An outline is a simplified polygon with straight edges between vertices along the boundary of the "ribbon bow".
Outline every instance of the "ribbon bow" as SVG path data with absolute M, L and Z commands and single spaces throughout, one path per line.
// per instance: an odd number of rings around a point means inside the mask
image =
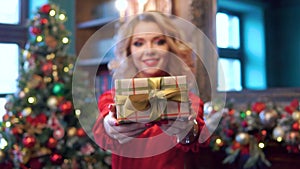
M 135 94 L 127 96 L 121 95 L 117 95 L 116 98 L 116 103 L 119 104 L 124 104 L 124 114 L 122 114 L 122 118 L 127 117 L 136 112 L 141 111 L 148 111 L 149 113 L 149 120 L 152 121 L 158 119 L 161 115 L 166 109 L 167 103 L 167 101 L 185 102 L 189 101 L 186 92 L 186 88 L 185 90 L 178 88 L 180 87 L 162 89 L 162 78 L 158 77 L 154 77 L 156 78 L 148 78 L 149 92 L 148 94 Z

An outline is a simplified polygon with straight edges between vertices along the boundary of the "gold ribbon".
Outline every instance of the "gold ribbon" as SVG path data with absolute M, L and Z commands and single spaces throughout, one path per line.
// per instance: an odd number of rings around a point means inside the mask
M 189 101 L 188 100 L 187 93 L 186 95 L 187 90 L 180 89 L 179 87 L 174 88 L 170 88 L 162 89 L 161 91 L 162 83 L 162 78 L 157 77 L 155 78 L 148 78 L 148 82 L 149 88 L 150 90 L 148 94 L 136 94 L 127 96 L 123 95 L 116 95 L 116 104 L 119 104 L 124 105 L 124 114 L 121 114 L 122 118 L 127 117 L 136 112 L 141 111 L 148 111 L 150 112 L 149 116 L 149 120 L 152 121 L 158 119 L 161 115 L 165 109 L 168 101 L 185 102 Z M 184 93 L 185 91 L 185 94 L 181 94 Z

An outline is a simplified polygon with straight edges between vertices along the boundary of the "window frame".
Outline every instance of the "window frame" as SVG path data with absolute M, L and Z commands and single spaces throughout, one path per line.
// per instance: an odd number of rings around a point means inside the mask
M 234 16 L 238 17 L 239 21 L 239 29 L 240 45 L 239 49 L 227 48 L 222 48 L 217 46 L 217 50 L 219 55 L 219 58 L 232 59 L 237 59 L 240 61 L 241 65 L 241 73 L 240 71 L 241 77 L 241 86 L 243 91 L 245 89 L 245 85 L 244 62 L 244 56 L 243 58 L 244 51 L 243 36 L 243 26 L 242 22 L 243 22 L 242 18 L 241 13 L 237 12 L 235 12 L 221 8 L 219 9 L 218 9 L 217 13 L 219 13 L 219 12 Z
M 24 48 L 25 45 L 28 38 L 27 18 L 28 18 L 29 5 L 27 0 L 19 0 L 20 4 L 20 22 L 17 24 L 6 24 L 0 23 L 0 43 L 14 43 L 18 45 L 20 49 Z M 2 93 L 0 96 L 2 98 L 12 93 Z

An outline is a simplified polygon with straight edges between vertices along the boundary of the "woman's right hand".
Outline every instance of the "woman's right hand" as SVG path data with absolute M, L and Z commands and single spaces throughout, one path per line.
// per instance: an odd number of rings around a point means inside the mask
M 119 125 L 117 119 L 116 120 L 116 115 L 115 108 L 110 108 L 110 112 L 109 113 L 104 119 L 104 127 L 107 134 L 112 138 L 118 140 L 119 143 L 123 144 L 131 140 L 136 136 L 137 136 L 147 129 L 147 127 L 142 123 L 132 123 Z M 113 106 L 115 105 L 110 105 Z

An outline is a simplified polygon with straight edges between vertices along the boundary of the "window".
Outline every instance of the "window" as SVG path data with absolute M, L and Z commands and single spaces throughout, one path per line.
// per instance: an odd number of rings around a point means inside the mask
M 5 112 L 4 105 L 6 101 L 5 99 L 8 94 L 16 93 L 17 89 L 17 81 L 19 64 L 19 60 L 20 50 L 24 45 L 27 39 L 27 29 L 25 25 L 28 11 L 28 4 L 27 0 L 0 0 L 0 118 L 2 121 L 2 116 Z
M 216 16 L 216 30 L 217 46 L 219 50 L 219 55 L 220 57 L 218 63 L 218 91 L 238 91 L 242 90 L 242 59 L 241 52 L 240 25 L 240 19 L 238 16 L 223 12 L 218 12 Z
M 0 0 L 0 23 L 7 24 L 19 24 L 20 20 L 20 13 L 19 0 L 8 0 L 10 1 L 4 0 Z

